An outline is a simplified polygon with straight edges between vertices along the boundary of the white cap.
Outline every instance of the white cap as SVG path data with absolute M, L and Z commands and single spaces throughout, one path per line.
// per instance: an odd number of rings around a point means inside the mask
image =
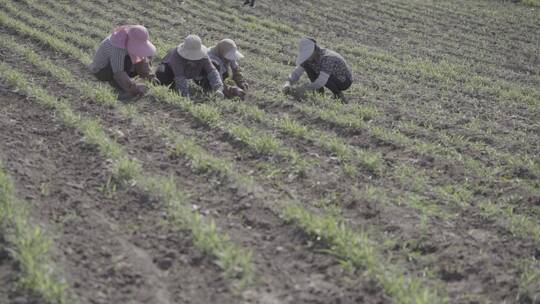
M 190 35 L 185 38 L 183 43 L 177 46 L 177 51 L 179 55 L 186 59 L 191 60 L 198 60 L 204 58 L 207 54 L 207 48 L 203 45 L 201 40 L 199 36 L 195 35 Z
M 304 37 L 300 39 L 299 44 L 299 50 L 296 62 L 297 67 L 298 66 L 305 62 L 306 60 L 310 58 L 313 53 L 315 49 L 315 42 L 311 39 Z

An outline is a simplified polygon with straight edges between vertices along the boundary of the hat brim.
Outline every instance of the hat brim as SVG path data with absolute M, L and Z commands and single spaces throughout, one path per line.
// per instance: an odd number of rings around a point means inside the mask
M 184 42 L 177 47 L 177 53 L 184 58 L 188 60 L 198 60 L 202 59 L 207 56 L 208 49 L 203 45 L 200 46 L 202 47 L 198 50 L 189 50 L 184 47 Z
M 128 39 L 127 46 L 126 48 L 128 53 L 133 56 L 144 58 L 148 57 L 153 56 L 156 54 L 156 48 L 150 41 L 146 41 L 142 43 L 138 42 L 133 42 Z
M 225 58 L 232 61 L 236 61 L 244 58 L 245 56 L 237 50 L 231 50 L 230 52 L 225 55 Z

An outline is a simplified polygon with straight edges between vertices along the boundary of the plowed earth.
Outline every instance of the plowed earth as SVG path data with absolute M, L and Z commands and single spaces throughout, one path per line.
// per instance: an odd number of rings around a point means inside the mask
M 314 165 L 300 175 L 290 160 L 280 156 L 260 154 L 223 130 L 210 127 L 179 108 L 145 96 L 131 105 L 149 120 L 165 122 L 176 134 L 189 138 L 211 154 L 234 164 L 235 173 L 253 178 L 256 186 L 248 192 L 220 173 L 195 171 L 190 160 L 172 153 L 170 143 L 157 132 L 121 115 L 118 110 L 101 104 L 38 69 L 0 41 L 0 59 L 55 96 L 69 101 L 72 108 L 85 117 L 98 118 L 106 133 L 142 164 L 144 173 L 176 177 L 195 211 L 214 220 L 220 233 L 226 234 L 235 245 L 251 250 L 256 280 L 239 292 L 233 279 L 225 277 L 214 257 L 204 253 L 195 245 L 191 233 L 172 223 L 162 202 L 133 185 L 116 185 L 111 174 L 111 161 L 102 157 L 96 147 L 87 144 L 80 132 L 63 124 L 54 111 L 41 106 L 12 87 L 0 76 L 0 158 L 15 184 L 16 196 L 29 205 L 32 222 L 42 227 L 53 238 L 52 259 L 69 286 L 67 292 L 80 303 L 389 303 L 400 302 L 382 289 L 377 279 L 360 266 L 349 270 L 327 242 L 284 219 L 277 202 L 293 198 L 315 214 L 336 213 L 350 229 L 367 231 L 374 243 L 379 244 L 385 263 L 399 266 L 406 276 L 419 278 L 426 287 L 448 298 L 450 303 L 540 303 L 540 239 L 529 232 L 538 229 L 540 214 L 540 9 L 506 1 L 354 1 L 259 1 L 255 9 L 242 8 L 240 1 L 104 1 L 41 1 L 37 6 L 28 1 L 7 1 L 33 16 L 49 22 L 53 28 L 64 29 L 71 23 L 82 29 L 79 34 L 99 42 L 107 33 L 92 20 L 102 20 L 111 27 L 126 21 L 147 25 L 162 52 L 190 33 L 198 33 L 207 45 L 227 36 L 236 40 L 246 55 L 244 70 L 254 92 L 245 102 L 254 105 L 276 120 L 286 116 L 310 128 L 338 138 L 351 148 L 380 154 L 384 173 L 376 174 L 357 163 L 352 177 L 344 173 L 343 164 L 335 154 L 314 141 L 295 136 L 230 110 L 223 110 L 219 118 L 270 134 Z M 340 116 L 350 113 L 356 104 L 377 107 L 377 115 L 365 122 L 369 126 L 356 129 L 303 111 L 295 105 L 300 102 L 275 93 L 291 68 L 297 38 L 304 34 L 316 37 L 322 45 L 340 50 L 353 67 L 356 83 L 348 94 L 350 105 L 339 105 Z M 9 253 L 9 245 L 0 232 L 0 303 L 41 303 L 40 297 L 16 284 L 20 269 Z M 77 58 L 4 26 L 0 31 L 70 71 L 80 82 L 96 82 Z M 372 125 L 409 139 L 405 143 L 374 134 Z M 441 212 L 432 214 L 407 202 L 421 196 L 425 204 Z M 375 198 L 362 191 L 369 185 L 384 190 L 386 196 Z M 489 214 L 484 206 L 486 201 L 512 213 Z M 529 263 L 537 279 L 525 280 L 522 264 Z M 532 225 L 517 227 L 509 216 L 523 216 Z M 404 163 L 415 171 L 405 178 L 399 171 Z M 92 48 L 65 40 L 91 55 Z M 460 198 L 458 191 L 440 194 L 448 188 L 470 193 Z M 468 88 L 482 77 L 484 87 Z M 416 172 L 428 181 L 417 185 Z M 268 24 L 288 29 L 275 33 Z M 420 150 L 428 143 L 437 148 Z M 234 16 L 228 20 L 215 12 Z

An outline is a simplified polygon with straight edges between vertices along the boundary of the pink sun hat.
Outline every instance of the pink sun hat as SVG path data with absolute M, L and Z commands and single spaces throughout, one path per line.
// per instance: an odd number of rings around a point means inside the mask
M 131 58 L 133 64 L 137 64 L 145 58 L 147 57 L 154 56 L 156 52 L 156 48 L 149 40 L 149 34 L 147 29 L 141 25 L 126 25 L 117 28 L 110 36 L 110 40 L 113 45 L 120 48 L 126 49 Z

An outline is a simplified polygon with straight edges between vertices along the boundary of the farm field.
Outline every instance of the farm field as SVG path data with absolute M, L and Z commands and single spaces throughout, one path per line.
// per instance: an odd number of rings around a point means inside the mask
M 234 303 L 540 303 L 540 3 L 534 1 L 470 0 L 332 0 L 258 1 L 254 9 L 234 0 L 185 1 L 97 0 L 0 0 L 0 303 Z M 132 102 L 118 102 L 116 92 L 89 73 L 87 67 L 99 42 L 120 24 L 141 24 L 147 27 L 160 59 L 189 34 L 199 34 L 207 47 L 224 38 L 233 38 L 246 56 L 240 63 L 250 87 L 246 100 L 222 100 L 212 96 L 185 99 L 163 87 L 152 86 L 144 97 Z M 346 105 L 326 96 L 310 95 L 301 101 L 281 94 L 281 86 L 294 67 L 299 37 L 314 36 L 320 45 L 340 52 L 352 68 L 355 82 L 346 93 Z

